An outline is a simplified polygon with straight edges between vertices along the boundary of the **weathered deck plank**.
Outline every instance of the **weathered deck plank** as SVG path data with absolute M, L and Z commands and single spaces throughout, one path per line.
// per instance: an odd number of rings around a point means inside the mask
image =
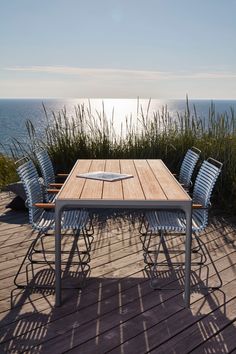
M 236 346 L 234 340 L 236 333 L 235 289 L 236 285 L 236 256 L 234 240 L 236 235 L 236 229 L 229 223 L 220 223 L 211 225 L 203 236 L 223 280 L 223 289 L 193 294 L 191 298 L 191 309 L 183 309 L 183 270 L 176 273 L 163 273 L 163 282 L 177 290 L 153 291 L 150 287 L 146 274 L 143 272 L 144 264 L 137 226 L 132 225 L 128 220 L 117 219 L 117 221 L 109 220 L 103 228 L 96 231 L 91 253 L 91 274 L 83 291 L 75 290 L 63 290 L 63 305 L 59 308 L 54 308 L 54 295 L 49 293 L 37 293 L 29 294 L 25 291 L 14 291 L 19 295 L 13 297 L 16 305 L 10 309 L 11 292 L 14 288 L 13 277 L 25 252 L 34 236 L 27 224 L 27 213 L 8 213 L 4 209 L 5 200 L 0 205 L 0 332 L 1 336 L 0 353 L 17 353 L 24 351 L 31 353 L 62 353 L 68 351 L 76 353 L 104 353 L 110 351 L 114 353 L 186 353 L 192 351 L 199 353 L 213 348 L 224 353 L 234 350 Z M 196 274 L 193 279 L 200 283 L 207 278 L 213 283 L 216 279 L 213 267 L 207 263 L 207 267 L 202 267 L 201 278 Z M 176 237 L 167 241 L 170 247 L 172 244 L 182 246 L 183 238 Z M 44 244 L 49 248 L 54 248 L 54 241 L 53 237 Z M 174 260 L 184 258 L 170 255 Z M 37 266 L 37 271 L 42 270 L 45 266 Z M 198 257 L 194 253 L 193 258 Z

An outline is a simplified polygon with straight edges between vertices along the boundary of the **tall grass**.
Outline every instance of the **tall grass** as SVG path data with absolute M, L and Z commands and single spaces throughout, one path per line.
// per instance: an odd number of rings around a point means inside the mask
M 93 113 L 90 105 L 86 106 L 82 104 L 75 107 L 74 117 L 69 117 L 65 108 L 57 113 L 53 112 L 49 115 L 44 106 L 46 121 L 44 135 L 39 137 L 32 123 L 28 120 L 27 125 L 29 137 L 28 145 L 15 140 L 12 145 L 12 153 L 15 158 L 27 154 L 33 157 L 33 150 L 37 144 L 47 148 L 58 170 L 69 171 L 78 158 L 91 158 L 95 159 L 104 158 L 161 158 L 173 172 L 178 172 L 181 161 L 187 149 L 195 144 L 202 152 L 201 158 L 205 159 L 210 156 L 223 162 L 223 170 L 214 195 L 215 199 L 215 205 L 230 211 L 236 211 L 236 119 L 234 110 L 218 115 L 213 104 L 209 107 L 208 117 L 199 117 L 195 108 L 191 113 L 187 99 L 185 112 L 177 114 L 177 118 L 170 115 L 167 106 L 163 107 L 160 111 L 150 114 L 149 108 L 144 112 L 142 107 L 138 107 L 136 117 L 131 116 L 126 121 L 125 127 L 121 126 L 120 131 L 114 130 L 114 114 L 108 118 L 104 109 L 100 112 Z

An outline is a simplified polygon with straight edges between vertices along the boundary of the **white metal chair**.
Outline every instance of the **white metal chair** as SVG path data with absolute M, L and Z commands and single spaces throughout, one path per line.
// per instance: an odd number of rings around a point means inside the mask
M 199 237 L 202 231 L 204 231 L 208 224 L 208 212 L 210 205 L 210 200 L 214 186 L 221 171 L 222 167 L 222 163 L 211 158 L 203 162 L 196 178 L 193 191 L 192 232 L 200 248 L 204 253 L 205 260 L 207 254 L 211 261 L 219 280 L 219 286 L 213 288 L 219 288 L 222 284 L 219 274 L 205 245 Z M 154 260 L 152 261 L 151 284 L 153 284 L 154 275 L 159 265 L 164 265 L 164 262 L 158 264 L 158 257 L 160 253 L 161 244 L 164 242 L 164 238 L 167 233 L 186 233 L 186 220 L 185 213 L 180 210 L 156 210 L 145 213 L 143 224 L 145 224 L 146 234 L 143 234 L 144 238 L 143 243 L 144 257 L 146 262 L 148 253 L 154 253 Z M 160 238 L 154 251 L 149 250 L 151 237 Z M 202 261 L 197 263 L 202 265 Z
M 192 181 L 191 181 L 194 170 L 195 167 L 198 161 L 200 156 L 201 150 L 195 147 L 190 147 L 192 148 L 188 149 L 185 155 L 181 165 L 179 174 L 178 178 L 179 182 L 183 185 L 184 188 L 188 190 L 192 185 Z
M 53 210 L 56 204 L 52 203 L 44 203 L 44 201 L 42 189 L 38 179 L 33 176 L 30 178 L 26 178 L 26 173 L 24 176 L 23 183 L 27 198 L 27 204 L 29 211 L 29 221 L 33 229 L 38 232 L 36 237 L 31 244 L 23 260 L 14 280 L 15 285 L 20 288 L 24 288 L 28 286 L 17 283 L 17 279 L 27 258 L 32 263 L 37 263 L 42 264 L 46 263 L 50 265 L 55 263 L 54 260 L 47 260 L 45 254 L 47 253 L 44 249 L 39 251 L 35 248 L 36 244 L 41 237 L 50 231 L 54 231 L 55 227 L 54 213 Z M 88 212 L 80 209 L 81 210 L 67 210 L 62 213 L 62 231 L 66 231 L 69 229 L 73 231 L 73 236 L 78 240 L 81 233 L 82 233 L 86 243 L 87 236 L 85 227 L 89 220 Z M 89 258 L 84 262 L 81 257 L 81 253 L 79 250 L 78 245 L 76 245 L 78 257 L 78 261 L 72 263 L 81 266 L 82 271 L 89 261 Z M 39 260 L 34 259 L 34 254 L 39 252 L 43 254 L 43 258 Z M 54 251 L 48 251 L 49 255 L 55 252 Z M 34 285 L 34 289 L 38 287 L 37 285 Z M 43 289 L 45 286 L 38 286 Z M 67 254 L 69 251 L 65 251 Z

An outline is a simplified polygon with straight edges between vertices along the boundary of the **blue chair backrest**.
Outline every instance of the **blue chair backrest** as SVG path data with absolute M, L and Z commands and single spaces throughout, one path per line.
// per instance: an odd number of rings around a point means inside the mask
M 50 158 L 46 150 L 42 149 L 35 151 L 35 154 L 38 160 L 40 169 L 43 177 L 44 181 L 46 187 L 49 187 L 50 183 L 55 183 L 55 175 L 53 166 Z
M 210 205 L 210 200 L 213 190 L 214 187 L 222 168 L 223 164 L 211 158 L 208 158 L 210 159 L 204 161 L 201 166 L 196 178 L 194 185 L 193 194 L 193 203 L 200 204 L 207 209 Z
M 198 231 L 204 230 L 208 223 L 208 213 L 210 204 L 210 200 L 214 187 L 222 168 L 222 163 L 211 158 L 203 162 L 195 180 L 193 192 L 193 204 L 201 204 L 205 209 L 193 209 L 193 217 L 194 223 L 198 225 Z M 212 159 L 212 163 L 210 162 Z
M 16 170 L 24 186 L 25 180 L 34 178 L 38 179 L 40 184 L 43 189 L 44 197 L 45 201 L 48 202 L 52 199 L 52 195 L 51 197 L 47 192 L 47 189 L 43 187 L 41 176 L 40 178 L 37 170 L 33 162 L 27 158 L 26 157 L 16 162 L 18 164 L 20 161 L 25 160 L 25 162 L 18 166 Z
M 26 194 L 26 203 L 29 210 L 29 221 L 32 226 L 37 223 L 37 221 L 41 215 L 44 210 L 34 207 L 34 203 L 40 203 L 44 201 L 44 197 L 42 188 L 39 181 L 39 176 L 36 168 L 32 161 L 24 157 L 25 162 L 18 166 L 16 170 L 23 184 L 24 189 Z M 15 163 L 18 163 L 24 159 L 22 159 Z
M 39 178 L 39 176 L 36 168 L 32 161 L 25 158 L 25 162 L 20 165 L 16 168 L 16 170 L 23 184 L 25 180 L 35 178 Z M 21 161 L 20 159 L 19 162 Z M 16 163 L 18 163 L 17 161 Z
M 195 167 L 200 156 L 201 151 L 198 149 L 194 147 L 192 147 L 192 148 L 188 150 L 182 162 L 179 174 L 179 181 L 185 188 L 189 188 L 192 184 L 191 180 L 193 173 Z
M 38 208 L 33 205 L 36 203 L 43 203 L 43 193 L 38 178 L 32 178 L 30 179 L 26 179 L 24 185 L 27 198 L 27 205 L 29 209 L 29 221 L 35 229 L 36 227 L 37 229 L 37 223 L 39 219 L 44 212 L 44 209 Z

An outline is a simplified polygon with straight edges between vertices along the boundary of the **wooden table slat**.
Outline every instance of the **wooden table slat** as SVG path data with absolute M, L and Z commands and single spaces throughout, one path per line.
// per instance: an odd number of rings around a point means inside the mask
M 78 160 L 72 171 L 65 182 L 60 192 L 58 193 L 57 198 L 64 199 L 72 199 L 79 198 L 83 189 L 85 183 L 85 179 L 79 178 L 77 177 L 78 171 L 79 169 L 79 173 L 84 173 L 88 172 L 89 169 L 91 164 L 91 160 Z M 71 184 L 70 181 L 74 181 Z
M 163 191 L 169 200 L 181 200 L 186 199 L 186 197 L 190 199 L 188 195 L 172 174 L 170 172 L 162 161 L 163 160 L 148 160 L 148 163 L 153 171 L 158 181 L 161 186 Z
M 167 200 L 167 198 L 162 189 L 151 169 L 150 169 L 148 164 L 146 160 L 134 160 L 134 163 L 136 167 L 138 176 L 144 192 L 145 198 L 151 200 Z
M 81 195 L 81 199 L 100 199 L 102 198 L 103 190 L 103 181 L 87 179 L 85 179 L 85 183 L 84 188 Z M 90 168 L 89 172 L 104 171 L 105 169 L 105 160 L 93 160 Z
M 103 194 L 102 199 L 110 199 L 123 200 L 123 195 L 122 182 L 120 181 L 115 181 L 111 182 L 105 181 L 104 182 Z M 119 160 L 106 160 L 106 164 L 105 171 L 109 172 L 113 172 L 120 173 L 120 165 Z
M 141 200 L 145 199 L 145 198 L 140 182 L 138 178 L 136 169 L 133 160 L 120 160 L 121 169 L 121 173 L 123 173 L 130 174 L 134 176 L 134 178 L 127 179 L 122 181 L 124 195 L 124 199 L 127 200 Z
M 146 201 L 150 200 L 165 201 L 188 201 L 190 198 L 161 160 L 112 160 L 79 160 L 68 178 L 61 191 L 56 198 L 60 200 L 66 199 L 77 200 L 86 200 L 91 199 L 104 201 L 106 200 L 129 201 Z M 93 172 L 102 171 L 124 173 L 130 174 L 135 177 L 120 181 L 110 182 L 86 179 L 76 177 L 80 173 Z

